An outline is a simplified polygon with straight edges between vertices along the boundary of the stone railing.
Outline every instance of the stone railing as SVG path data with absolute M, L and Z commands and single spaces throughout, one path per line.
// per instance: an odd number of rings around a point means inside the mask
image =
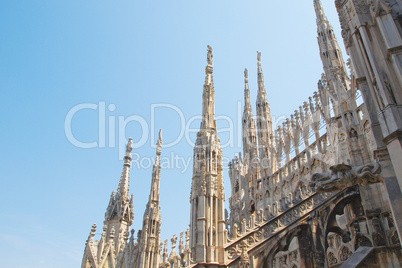
M 329 145 L 328 140 L 327 133 L 325 133 L 310 145 L 294 157 L 288 161 L 287 161 L 285 165 L 272 174 L 270 177 L 272 177 L 274 181 L 282 181 L 283 178 L 291 176 L 293 173 L 300 172 L 304 165 L 310 162 L 314 158 L 321 158 L 322 154 L 325 154 Z
M 296 222 L 312 212 L 312 211 L 337 194 L 338 193 L 314 193 L 309 197 L 297 204 L 293 207 L 266 222 L 258 223 L 258 221 L 253 229 L 247 230 L 243 233 L 235 233 L 236 237 L 228 239 L 228 243 L 225 247 L 225 251 L 227 252 L 228 264 L 240 258 L 244 245 L 243 241 L 246 241 L 247 251 L 249 251 L 273 237 L 279 232 L 285 229 L 292 224 Z

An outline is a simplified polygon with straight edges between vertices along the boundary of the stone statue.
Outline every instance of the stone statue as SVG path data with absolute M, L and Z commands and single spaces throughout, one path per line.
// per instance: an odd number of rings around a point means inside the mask
M 164 243 L 164 247 L 163 258 L 163 262 L 165 262 L 168 256 L 168 240 L 166 239 Z
M 241 243 L 240 248 L 241 246 L 241 252 L 239 266 L 241 268 L 248 268 L 250 265 L 248 252 L 247 254 L 247 242 L 243 240 Z
M 131 158 L 131 152 L 133 148 L 133 139 L 131 138 L 129 138 L 129 142 L 127 144 L 126 153 L 127 157 Z
M 378 163 L 374 163 L 356 167 L 352 167 L 348 165 L 344 164 L 340 164 L 330 167 L 331 172 L 320 173 L 316 173 L 312 175 L 312 180 L 309 184 L 310 187 L 315 187 L 316 192 L 332 192 L 340 190 L 358 184 L 363 186 L 374 183 L 382 182 L 382 177 L 379 175 L 381 171 L 381 167 Z
M 212 47 L 208 45 L 207 47 L 208 47 L 207 61 L 208 65 L 213 66 L 213 51 Z
M 177 239 L 176 235 L 173 235 L 173 238 L 171 240 L 172 246 L 172 250 L 174 250 L 176 246 Z

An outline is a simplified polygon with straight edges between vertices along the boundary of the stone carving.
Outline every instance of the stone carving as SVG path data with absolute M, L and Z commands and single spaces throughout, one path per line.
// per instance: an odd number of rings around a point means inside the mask
M 390 239 L 390 240 L 393 245 L 400 244 L 400 242 L 397 231 L 396 230 L 395 228 L 391 234 Z
M 372 247 L 372 243 L 370 239 L 364 234 L 360 232 L 360 227 L 358 222 L 354 222 L 353 225 L 352 225 L 355 231 L 355 241 L 356 249 L 360 247 L 361 246 L 367 246 Z
M 389 232 L 388 234 L 390 242 L 393 245 L 399 244 L 400 242 L 396 228 L 394 223 L 394 219 L 391 213 L 387 215 L 387 217 Z
M 379 175 L 381 171 L 381 167 L 378 162 L 373 164 L 369 164 L 357 167 L 351 167 L 350 165 L 342 164 L 335 165 L 330 167 L 331 172 L 320 173 L 316 173 L 312 175 L 312 181 L 308 184 L 312 187 L 315 187 L 316 192 L 332 192 L 340 190 L 358 184 L 363 186 L 374 183 L 382 182 L 381 176 Z
M 333 265 L 338 263 L 338 261 L 334 253 L 333 252 L 329 252 L 328 257 L 328 263 L 329 265 Z
M 348 247 L 346 246 L 345 246 L 341 249 L 339 258 L 342 262 L 347 260 L 352 254 L 352 253 Z
M 242 268 L 248 268 L 250 266 L 248 253 L 247 252 L 247 243 L 244 241 L 242 241 L 241 247 L 241 251 L 239 267 Z
M 368 14 L 369 9 L 366 3 L 368 1 L 364 0 L 355 0 L 355 3 L 356 13 L 361 14 Z
M 207 62 L 209 66 L 213 66 L 213 51 L 212 47 L 208 45 L 207 48 L 208 48 L 207 61 Z
M 380 16 L 382 15 L 391 13 L 391 11 L 390 4 L 387 2 L 383 0 L 372 0 L 371 3 L 371 8 L 375 15 L 376 16 Z
M 126 152 L 126 156 L 130 158 L 131 158 L 131 152 L 133 148 L 133 139 L 131 138 L 129 138 L 129 142 L 127 143 Z
M 179 250 L 179 254 L 182 254 L 184 249 L 184 241 L 183 237 L 184 233 L 182 231 L 180 234 Z
M 398 234 L 389 212 L 376 203 L 385 204 L 386 193 L 382 192 L 371 195 L 367 186 L 359 188 L 362 194 L 350 186 L 381 182 L 381 167 L 376 163 L 353 168 L 349 163 L 367 163 L 370 154 L 374 162 L 374 153 L 377 148 L 377 133 L 370 129 L 370 121 L 376 127 L 372 117 L 378 113 L 375 101 L 380 101 L 380 107 L 397 102 L 392 94 L 400 84 L 388 70 L 395 67 L 379 68 L 373 60 L 373 77 L 361 77 L 369 59 L 362 60 L 356 51 L 373 41 L 378 43 L 369 50 L 374 58 L 385 53 L 376 53 L 382 40 L 374 40 L 385 34 L 376 24 L 398 21 L 386 14 L 390 9 L 393 16 L 400 14 L 399 9 L 394 7 L 398 0 L 336 0 L 344 41 L 352 59 L 358 68 L 349 79 L 332 27 L 327 20 L 321 6 L 320 0 L 314 0 L 317 16 L 318 41 L 325 73 L 318 84 L 318 91 L 301 106 L 275 130 L 273 126 L 261 64 L 261 53 L 257 52 L 258 79 L 257 118 L 253 117 L 250 97 L 245 95 L 245 113 L 248 117 L 243 117 L 243 138 L 244 142 L 243 159 L 240 153 L 229 165 L 229 172 L 232 188 L 230 200 L 230 216 L 224 211 L 225 204 L 222 153 L 216 127 L 213 76 L 213 49 L 208 45 L 206 75 L 203 96 L 203 119 L 194 150 L 194 167 L 191 196 L 191 231 L 187 229 L 185 244 L 183 235 L 173 237 L 170 258 L 166 239 L 164 250 L 160 236 L 161 216 L 153 200 L 143 219 L 144 224 L 135 243 L 133 232 L 128 242 L 127 232 L 133 220 L 133 198 L 128 194 L 130 163 L 133 144 L 131 138 L 127 145 L 122 182 L 117 192 L 112 194 L 105 218 L 104 230 L 100 241 L 94 241 L 95 229 L 90 232 L 84 255 L 83 268 L 106 266 L 98 260 L 111 260 L 110 268 L 127 268 L 138 267 L 155 268 L 205 266 L 240 267 L 262 267 L 261 262 L 277 267 L 338 266 L 349 257 L 355 249 L 361 246 L 381 246 L 383 251 L 398 250 Z M 376 108 L 355 102 L 357 88 L 364 95 L 366 83 L 371 84 L 370 94 L 363 99 Z M 346 227 L 324 220 L 343 212 L 347 220 Z M 310 243 L 312 255 L 306 253 L 306 244 L 296 246 L 287 244 L 292 236 L 298 236 L 300 243 Z M 344 204 L 359 199 L 375 198 L 368 209 L 363 201 L 344 210 Z M 275 250 L 281 248 L 279 257 L 272 259 L 264 256 L 270 247 Z M 335 238 L 329 241 L 329 248 L 325 250 L 325 236 L 330 233 Z M 395 53 L 392 49 L 387 52 L 387 60 L 391 60 Z M 161 134 L 157 149 L 157 157 L 161 154 Z M 248 72 L 246 68 L 244 75 L 248 92 Z M 335 165 L 341 158 L 346 164 Z M 359 111 L 369 110 L 359 118 Z M 159 176 L 159 166 L 152 175 Z M 327 132 L 321 136 L 320 131 L 325 127 Z M 313 263 L 305 265 L 306 259 Z M 284 256 L 283 249 L 290 253 Z M 374 14 L 385 17 L 375 18 Z M 351 52 L 349 46 L 355 46 Z
M 163 262 L 166 262 L 167 261 L 168 253 L 168 239 L 166 239 L 164 243 L 163 259 Z
M 346 1 L 347 0 L 336 0 L 335 3 L 336 7 L 338 8 L 342 6 Z
M 375 216 L 372 220 L 373 232 L 373 240 L 376 246 L 383 246 L 386 244 L 379 219 L 376 217 Z

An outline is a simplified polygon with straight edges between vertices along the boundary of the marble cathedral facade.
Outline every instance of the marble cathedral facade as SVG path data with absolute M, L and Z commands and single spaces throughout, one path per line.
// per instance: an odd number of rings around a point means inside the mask
M 215 90 L 213 80 L 213 48 L 208 47 L 206 75 L 202 98 L 202 121 L 194 149 L 191 195 L 190 229 L 171 239 L 170 250 L 167 239 L 163 244 L 160 236 L 161 214 L 159 203 L 159 192 L 161 173 L 160 158 L 162 147 L 162 135 L 159 136 L 149 199 L 143 218 L 143 229 L 138 232 L 136 242 L 133 231 L 129 231 L 134 218 L 132 197 L 129 193 L 129 186 L 132 139 L 128 142 L 121 178 L 116 192 L 112 193 L 105 217 L 102 235 L 99 241 L 94 239 L 97 226 L 93 225 L 85 247 L 82 268 L 108 268 L 249 267 L 299 268 L 303 267 L 400 267 L 402 263 L 401 239 L 402 225 L 402 119 L 402 2 L 398 0 L 335 0 L 342 29 L 342 37 L 349 57 L 349 74 L 332 27 L 325 15 L 320 0 L 314 0 L 317 23 L 318 42 L 324 71 L 313 95 L 278 126 L 273 125 L 262 68 L 261 53 L 257 55 L 258 92 L 254 116 L 251 102 L 247 68 L 244 75 L 243 152 L 229 163 L 229 176 L 231 184 L 230 215 L 225 214 L 222 152 L 215 119 Z M 356 100 L 360 93 L 364 100 L 360 105 Z

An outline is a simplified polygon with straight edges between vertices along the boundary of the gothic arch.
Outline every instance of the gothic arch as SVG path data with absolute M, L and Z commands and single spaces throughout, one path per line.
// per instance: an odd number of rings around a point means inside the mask
M 278 186 L 276 186 L 273 192 L 273 201 L 278 201 L 281 197 L 281 191 Z
M 280 192 L 282 192 L 282 196 L 284 196 L 289 190 L 290 192 L 291 187 L 290 189 L 290 183 L 286 180 L 284 180 L 281 186 L 282 191 Z
M 344 215 L 344 209 L 346 205 L 358 201 L 360 204 L 360 196 L 358 192 L 352 190 L 337 201 L 329 212 L 327 217 L 324 222 L 326 223 L 324 227 L 325 250 L 329 247 L 328 241 L 327 239 L 330 232 L 336 233 L 340 235 L 344 243 L 351 241 L 350 233 L 342 230 L 338 225 L 336 219 L 336 215 Z
M 295 190 L 298 182 L 300 181 L 297 174 L 294 174 L 290 180 L 291 188 L 293 188 L 293 190 Z
M 268 241 L 271 246 L 268 250 L 263 253 L 265 253 L 261 259 L 263 260 L 254 267 L 261 268 L 267 268 L 272 267 L 272 265 L 274 258 L 278 252 L 283 251 L 287 251 L 289 248 L 289 246 L 293 239 L 300 236 L 300 235 L 305 234 L 307 229 L 309 229 L 309 228 L 308 224 L 301 224 L 292 229 L 288 231 L 277 239 L 276 241 Z
M 269 191 L 270 190 L 266 190 L 264 196 L 265 201 L 266 199 L 266 204 L 270 204 L 271 202 L 270 203 L 271 199 L 271 195 Z
M 356 128 L 354 127 L 350 127 L 348 131 L 349 138 L 354 138 L 354 137 L 358 138 L 358 132 Z
M 252 215 L 254 213 L 256 209 L 256 205 L 253 199 L 252 201 L 251 199 L 249 207 L 249 211 Z

